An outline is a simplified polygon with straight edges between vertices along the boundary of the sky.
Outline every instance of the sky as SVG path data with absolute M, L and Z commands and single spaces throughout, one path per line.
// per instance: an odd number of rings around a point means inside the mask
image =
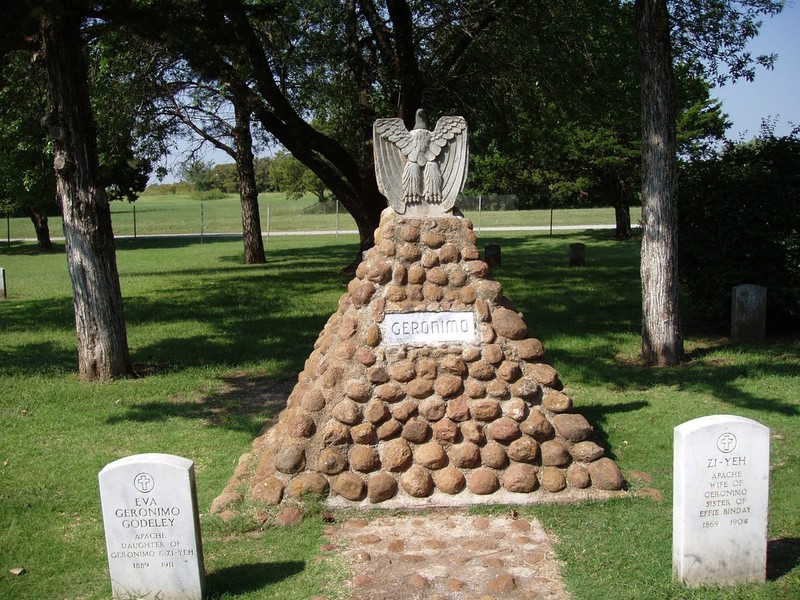
M 732 140 L 747 140 L 758 136 L 763 118 L 771 117 L 777 119 L 775 135 L 788 135 L 793 125 L 800 125 L 800 0 L 787 0 L 787 5 L 781 13 L 770 19 L 765 18 L 759 34 L 749 45 L 752 55 L 778 53 L 774 70 L 759 69 L 753 82 L 742 81 L 715 89 L 711 94 L 723 101 L 723 109 L 734 125 L 727 131 L 727 137 Z

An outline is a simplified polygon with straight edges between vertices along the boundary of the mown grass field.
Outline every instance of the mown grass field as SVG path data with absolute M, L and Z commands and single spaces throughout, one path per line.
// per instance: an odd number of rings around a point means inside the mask
M 71 292 L 63 254 L 39 255 L 31 242 L 0 245 L 0 266 L 6 268 L 9 298 L 0 302 L 0 599 L 106 599 L 110 594 L 96 475 L 106 463 L 136 452 L 166 452 L 195 461 L 209 592 L 212 599 L 302 599 L 320 593 L 331 599 L 346 597 L 342 564 L 321 549 L 324 522 L 313 509 L 301 525 L 281 528 L 238 520 L 227 525 L 206 513 L 263 424 L 281 408 L 275 403 L 253 403 L 251 391 L 293 382 L 348 281 L 339 272 L 355 252 L 355 236 L 276 237 L 267 244 L 267 265 L 243 266 L 241 240 L 178 238 L 120 239 L 118 259 L 131 351 L 142 377 L 106 383 L 78 382 Z M 597 426 L 603 444 L 629 479 L 632 497 L 607 503 L 524 508 L 519 512 L 537 517 L 555 536 L 568 587 L 575 599 L 626 598 L 790 599 L 800 597 L 800 393 L 800 344 L 795 336 L 773 337 L 763 344 L 733 345 L 723 331 L 687 330 L 688 362 L 676 368 L 651 370 L 638 366 L 639 326 L 638 241 L 612 241 L 609 232 L 485 232 L 479 244 L 501 243 L 503 265 L 495 274 L 546 348 L 577 408 Z M 768 582 L 721 589 L 687 590 L 671 581 L 672 428 L 692 418 L 722 412 L 756 419 L 772 429 Z M 587 243 L 587 268 L 568 268 L 569 243 Z M 662 500 L 636 494 L 651 487 Z M 26 570 L 17 577 L 8 571 L 17 566 Z
M 225 195 L 216 199 L 206 199 L 196 194 L 184 193 L 160 195 L 146 193 L 133 203 L 117 201 L 110 203 L 115 236 L 177 235 L 197 235 L 214 233 L 242 234 L 240 202 L 238 195 Z M 263 233 L 295 231 L 318 231 L 343 232 L 356 230 L 355 222 L 341 206 L 337 215 L 334 207 L 329 214 L 316 214 L 310 210 L 316 203 L 316 197 L 307 196 L 299 200 L 287 200 L 282 193 L 264 193 L 259 195 L 259 207 Z M 473 220 L 477 232 L 484 227 L 511 226 L 530 226 L 547 227 L 551 225 L 558 226 L 614 223 L 614 210 L 609 208 L 592 209 L 564 209 L 551 211 L 547 210 L 513 211 L 466 211 L 466 216 Z M 34 238 L 34 231 L 29 218 L 15 217 L 3 220 L 0 230 L 0 241 Z M 51 236 L 55 238 L 62 236 L 60 216 L 49 217 Z M 639 217 L 638 209 L 632 208 L 632 220 L 635 224 Z

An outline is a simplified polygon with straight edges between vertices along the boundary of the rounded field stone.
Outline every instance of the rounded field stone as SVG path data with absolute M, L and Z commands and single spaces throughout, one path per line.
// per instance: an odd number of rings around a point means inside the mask
M 345 398 L 336 404 L 331 411 L 331 415 L 340 422 L 346 425 L 353 425 L 361 422 L 361 410 L 360 406 L 351 400 Z
M 322 472 L 329 475 L 333 475 L 343 472 L 347 466 L 347 461 L 343 454 L 334 448 L 325 448 L 320 453 L 317 462 L 317 469 Z
M 392 417 L 401 422 L 405 422 L 418 412 L 418 405 L 416 401 L 407 400 L 397 404 L 393 405 L 391 409 Z
M 367 494 L 368 498 L 371 503 L 378 503 L 390 499 L 396 495 L 398 490 L 398 484 L 394 477 L 385 472 L 381 471 L 370 478 L 367 484 Z
M 555 432 L 553 426 L 539 410 L 531 410 L 527 419 L 520 424 L 520 429 L 523 433 L 532 437 L 540 442 L 552 438 Z
M 593 433 L 593 428 L 583 416 L 579 414 L 558 414 L 553 417 L 553 423 L 557 433 L 566 439 L 573 442 L 580 442 L 585 440 Z
M 445 243 L 441 248 L 439 252 L 439 257 L 440 263 L 445 264 L 456 263 L 459 259 L 459 252 L 457 248 L 454 244 L 450 243 Z
M 380 328 L 376 325 L 371 325 L 367 330 L 364 337 L 364 340 L 367 345 L 371 347 L 377 347 L 381 340 L 381 335 Z
M 591 462 L 596 460 L 603 456 L 604 450 L 597 444 L 591 441 L 584 441 L 572 445 L 570 449 L 570 453 L 575 460 L 585 462 Z
M 504 414 L 510 418 L 518 422 L 524 421 L 528 414 L 528 406 L 524 401 L 518 398 L 515 398 L 504 404 Z
M 458 425 L 448 418 L 443 418 L 432 425 L 432 432 L 434 439 L 444 444 L 450 444 L 454 442 L 458 435 Z
M 504 381 L 512 383 L 518 380 L 522 375 L 522 370 L 516 362 L 508 361 L 503 361 L 497 368 L 497 376 Z
M 500 575 L 489 581 L 486 588 L 489 593 L 493 594 L 513 592 L 517 587 L 516 582 L 513 576 L 507 573 Z
M 446 412 L 446 402 L 440 397 L 433 396 L 420 401 L 418 409 L 419 415 L 431 422 L 438 421 L 444 417 Z
M 354 473 L 350 472 L 345 472 L 335 478 L 332 486 L 334 491 L 341 496 L 351 501 L 358 501 L 363 500 L 366 495 L 367 487 L 363 479 Z
M 429 358 L 421 358 L 415 362 L 415 370 L 417 374 L 417 377 L 433 381 L 437 378 L 438 366 L 437 361 Z
M 339 361 L 345 361 L 350 359 L 354 355 L 356 348 L 355 343 L 351 340 L 347 340 L 337 345 L 334 349 L 332 353 L 333 358 Z
M 507 452 L 508 456 L 511 460 L 522 463 L 533 463 L 537 456 L 539 449 L 538 443 L 528 436 L 524 436 L 510 443 Z
M 375 399 L 391 403 L 401 401 L 406 395 L 404 389 L 399 385 L 392 383 L 385 383 L 377 386 L 375 390 Z
M 440 362 L 439 369 L 442 374 L 447 374 L 457 376 L 459 378 L 467 372 L 466 363 L 460 356 L 454 355 L 445 355 Z
M 527 377 L 524 377 L 511 384 L 510 391 L 513 396 L 527 400 L 534 400 L 540 393 L 541 389 L 537 381 Z
M 287 491 L 290 496 L 297 498 L 302 497 L 307 495 L 319 498 L 324 496 L 328 492 L 329 484 L 327 478 L 323 475 L 319 473 L 303 473 L 290 481 L 287 487 Z
M 434 387 L 435 392 L 443 398 L 449 398 L 460 394 L 463 390 L 463 379 L 459 376 L 443 374 L 436 381 Z
M 390 379 L 389 375 L 386 369 L 379 366 L 377 366 L 370 369 L 368 373 L 368 378 L 371 383 L 376 384 L 380 384 L 387 383 Z
M 528 493 L 534 491 L 538 486 L 538 479 L 536 474 L 536 470 L 532 465 L 516 463 L 511 465 L 503 471 L 502 479 L 504 488 L 512 492 L 521 493 Z
M 298 412 L 287 421 L 287 432 L 290 437 L 299 438 L 306 438 L 311 436 L 315 430 L 315 425 L 313 420 L 309 414 Z
M 519 437 L 521 433 L 519 423 L 508 417 L 502 417 L 489 424 L 486 428 L 487 435 L 494 440 L 507 443 Z
M 435 471 L 432 475 L 436 488 L 445 493 L 451 495 L 460 493 L 466 487 L 466 480 L 463 474 L 458 469 L 451 467 L 446 467 L 443 469 Z
M 360 444 L 356 444 L 351 447 L 348 457 L 351 469 L 361 472 L 370 472 L 380 468 L 380 459 L 377 450 L 373 447 Z
M 389 419 L 377 428 L 376 433 L 380 440 L 388 440 L 394 438 L 399 435 L 402 430 L 402 424 L 394 419 Z
M 483 426 L 481 423 L 474 421 L 466 421 L 460 425 L 460 430 L 462 435 L 465 440 L 478 444 L 479 444 L 485 441 L 485 436 L 483 432 Z
M 458 422 L 465 421 L 470 418 L 470 414 L 468 404 L 468 398 L 463 395 L 448 400 L 446 408 L 446 416 L 453 421 Z
M 504 467 L 508 464 L 508 458 L 504 448 L 499 444 L 495 442 L 488 442 L 480 451 L 482 464 L 491 468 L 500 469 Z
M 369 367 L 375 364 L 376 360 L 376 357 L 373 351 L 365 347 L 361 347 L 356 350 L 355 355 L 356 360 L 363 365 Z
M 490 469 L 481 467 L 472 472 L 467 482 L 467 485 L 470 491 L 479 495 L 487 495 L 499 490 L 499 483 L 495 472 Z
M 572 409 L 573 403 L 572 399 L 567 395 L 555 390 L 549 389 L 544 395 L 542 399 L 542 406 L 546 409 L 554 413 L 565 413 Z
M 374 426 L 371 423 L 365 422 L 351 428 L 350 433 L 353 441 L 358 444 L 373 444 L 376 440 L 376 435 Z
M 556 389 L 561 387 L 556 369 L 550 365 L 543 363 L 529 363 L 525 369 L 525 375 L 531 377 L 544 386 Z
M 414 461 L 418 464 L 430 469 L 439 469 L 447 465 L 447 455 L 441 445 L 434 441 L 431 441 L 417 446 L 413 453 L 414 455 Z
M 406 441 L 402 439 L 394 439 L 385 443 L 381 449 L 380 455 L 381 461 L 385 469 L 397 472 L 408 468 L 412 461 L 412 452 L 410 447 Z
M 568 467 L 566 474 L 566 479 L 569 486 L 573 488 L 582 489 L 587 488 L 590 484 L 590 475 L 588 470 L 584 465 L 573 464 Z
M 498 307 L 492 313 L 492 324 L 495 330 L 498 334 L 511 340 L 520 340 L 528 336 L 528 329 L 520 315 L 517 313 L 504 307 Z
M 291 446 L 280 451 L 276 456 L 273 463 L 276 469 L 281 472 L 288 474 L 298 473 L 304 469 L 306 464 L 305 457 L 305 452 L 303 448 L 298 446 Z
M 473 468 L 478 467 L 481 463 L 481 459 L 480 448 L 475 444 L 471 442 L 462 442 L 462 443 L 451 446 L 447 452 L 449 458 L 453 465 L 462 468 Z
M 353 304 L 356 308 L 360 308 L 369 303 L 376 290 L 375 285 L 368 281 L 363 281 L 353 288 L 350 294 Z
M 426 273 L 425 269 L 419 265 L 413 265 L 408 269 L 407 276 L 408 283 L 413 284 L 420 285 L 425 282 Z
M 323 409 L 325 406 L 326 400 L 324 395 L 319 388 L 313 388 L 305 393 L 302 398 L 300 406 L 305 410 L 309 412 L 316 412 Z
M 381 400 L 372 400 L 365 406 L 363 414 L 365 419 L 371 423 L 378 424 L 389 418 L 391 414 L 387 406 Z
M 346 382 L 344 391 L 346 396 L 357 402 L 365 402 L 369 400 L 371 396 L 371 387 L 369 383 L 361 380 L 350 379 Z
M 622 489 L 624 485 L 624 477 L 615 462 L 609 458 L 601 458 L 591 463 L 588 466 L 592 485 L 602 490 L 616 491 Z
M 429 270 L 426 275 L 427 280 L 432 283 L 441 286 L 446 286 L 448 283 L 448 273 L 444 268 L 440 267 L 436 267 Z
M 563 467 L 568 465 L 571 461 L 571 456 L 565 447 L 558 440 L 549 440 L 541 443 L 540 447 L 542 466 L 548 466 Z
M 487 422 L 492 421 L 498 418 L 502 415 L 502 412 L 500 404 L 497 400 L 489 398 L 483 398 L 471 402 L 469 406 L 469 414 L 476 420 Z
M 434 391 L 433 384 L 430 380 L 417 378 L 408 383 L 406 387 L 406 391 L 409 396 L 419 399 L 423 399 L 431 395 Z
M 426 497 L 432 493 L 434 486 L 434 482 L 427 470 L 419 465 L 414 465 L 400 477 L 400 484 L 406 493 L 414 497 Z
M 556 493 L 566 488 L 566 481 L 564 475 L 561 470 L 555 467 L 543 467 L 539 472 L 539 480 L 542 488 L 551 493 Z
M 465 395 L 470 398 L 474 399 L 478 399 L 482 398 L 486 396 L 486 386 L 483 382 L 473 379 L 469 379 L 465 384 Z
M 526 361 L 540 360 L 545 354 L 544 346 L 540 340 L 533 338 L 528 338 L 515 342 L 514 345 L 520 358 Z
M 331 419 L 326 425 L 322 434 L 322 441 L 324 446 L 330 446 L 344 444 L 350 442 L 350 437 L 349 428 L 345 425 L 333 419 Z
M 407 383 L 416 377 L 416 373 L 412 362 L 408 361 L 400 361 L 389 367 L 388 371 L 391 378 L 396 381 L 402 383 Z
M 509 391 L 507 383 L 498 378 L 493 380 L 489 381 L 486 387 L 486 391 L 488 396 L 502 400 L 509 397 Z
M 494 367 L 489 363 L 483 360 L 479 360 L 468 364 L 468 372 L 471 377 L 480 381 L 487 381 L 492 379 L 495 375 Z
M 493 365 L 498 365 L 504 360 L 505 356 L 500 346 L 496 344 L 488 344 L 483 347 L 482 354 L 483 358 L 489 363 Z
M 470 363 L 478 360 L 481 356 L 481 348 L 477 346 L 466 346 L 462 351 L 461 355 L 463 359 L 466 363 Z
M 285 486 L 281 481 L 274 477 L 270 477 L 254 486 L 251 493 L 251 497 L 255 500 L 270 505 L 279 505 L 283 497 Z
M 403 438 L 414 443 L 422 443 L 426 441 L 430 435 L 431 431 L 430 426 L 426 421 L 417 417 L 413 417 L 404 425 L 401 434 Z

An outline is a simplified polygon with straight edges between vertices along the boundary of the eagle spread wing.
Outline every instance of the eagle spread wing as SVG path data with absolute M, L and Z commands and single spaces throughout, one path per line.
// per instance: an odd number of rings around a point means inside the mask
M 438 207 L 437 213 L 445 213 L 451 209 L 466 180 L 468 157 L 467 128 L 463 117 L 445 116 L 439 119 L 433 132 L 423 128 L 416 128 L 410 131 L 406 129 L 401 119 L 378 119 L 373 126 L 375 168 L 379 189 L 396 212 L 404 215 L 407 207 L 426 204 Z

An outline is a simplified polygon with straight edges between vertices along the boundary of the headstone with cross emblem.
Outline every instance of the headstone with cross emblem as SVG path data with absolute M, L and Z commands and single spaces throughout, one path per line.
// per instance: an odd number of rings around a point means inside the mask
M 673 572 L 676 578 L 691 586 L 709 584 L 728 585 L 766 580 L 767 518 L 769 489 L 769 429 L 757 422 L 743 417 L 727 415 L 712 415 L 683 423 L 674 429 L 673 530 Z
M 140 598 L 157 598 L 161 600 L 201 600 L 203 593 L 204 569 L 194 477 L 193 461 L 178 456 L 151 453 L 131 456 L 109 463 L 99 474 L 100 492 L 113 597 L 117 599 Z

